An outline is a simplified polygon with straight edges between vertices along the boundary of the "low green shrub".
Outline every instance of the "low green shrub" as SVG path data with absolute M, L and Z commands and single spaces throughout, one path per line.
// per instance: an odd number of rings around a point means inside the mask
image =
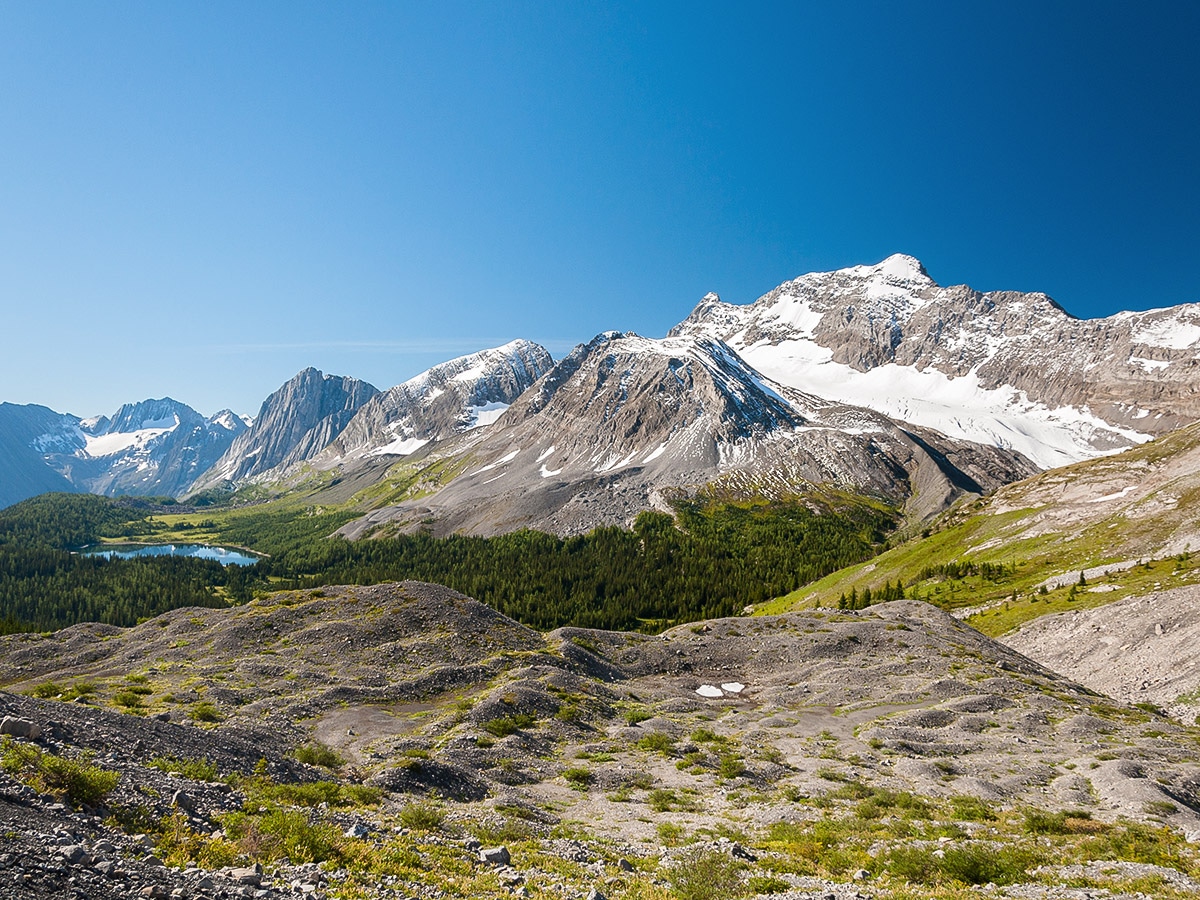
M 198 759 L 183 759 L 171 756 L 153 758 L 147 762 L 147 766 L 155 768 L 166 773 L 177 773 L 192 780 L 213 782 L 219 780 L 219 773 L 216 765 L 212 763 L 206 758 Z
M 1103 833 L 1083 839 L 1078 849 L 1087 859 L 1124 861 L 1156 865 L 1191 873 L 1195 872 L 1194 855 L 1182 835 L 1165 826 L 1155 826 L 1147 824 L 1126 823 L 1118 827 L 1107 828 Z
M 955 821 L 981 822 L 989 822 L 997 820 L 996 814 L 987 802 L 977 797 L 964 795 L 950 797 L 952 810 L 951 815 Z
M 1051 812 L 1039 810 L 1027 810 L 1024 815 L 1024 830 L 1030 835 L 1064 835 L 1093 833 L 1105 826 L 1091 820 L 1091 813 L 1084 811 L 1067 811 Z
M 507 818 L 501 825 L 495 825 L 479 823 L 472 826 L 471 830 L 477 840 L 486 845 L 500 845 L 519 842 L 530 839 L 533 835 L 533 830 L 527 823 L 515 818 Z
M 892 849 L 884 859 L 886 869 L 892 876 L 915 884 L 930 885 L 954 884 L 979 885 L 991 883 L 1002 886 L 1025 880 L 1027 870 L 1043 861 L 1042 856 L 1027 848 L 1019 847 L 996 847 L 979 844 L 967 844 L 938 851 L 930 848 L 905 846 Z
M 32 696 L 42 699 L 57 699 L 67 703 L 82 697 L 87 697 L 96 692 L 97 687 L 93 682 L 85 681 L 78 681 L 66 686 L 53 681 L 47 681 L 37 685 L 29 692 Z
M 909 819 L 926 819 L 930 817 L 930 808 L 928 803 L 905 791 L 898 792 L 876 788 L 855 807 L 855 815 L 861 819 L 879 819 L 886 815 L 900 814 Z
M 652 712 L 646 708 L 641 706 L 631 708 L 625 711 L 624 718 L 628 725 L 634 726 L 653 717 Z
M 524 728 L 528 728 L 536 722 L 530 714 L 518 713 L 511 716 L 492 719 L 483 724 L 484 730 L 498 738 L 506 737 Z
M 340 846 L 344 839 L 340 831 L 329 823 L 312 821 L 304 811 L 279 808 L 269 808 L 252 812 L 246 811 L 231 813 L 219 818 L 227 838 L 245 855 L 256 862 L 267 863 L 286 861 L 292 864 L 319 863 L 342 858 Z
M 205 723 L 213 723 L 221 721 L 223 718 L 218 708 L 210 702 L 206 701 L 200 701 L 193 704 L 189 712 L 189 717 L 195 721 Z
M 646 798 L 647 803 L 654 812 L 667 812 L 675 810 L 691 810 L 696 808 L 696 803 L 691 797 L 681 796 L 673 789 L 659 788 L 649 792 Z
M 676 896 L 682 900 L 722 900 L 746 896 L 749 890 L 742 880 L 742 874 L 745 864 L 723 853 L 709 850 L 696 849 L 684 856 L 669 872 L 667 877 Z
M 636 746 L 640 749 L 655 752 L 659 752 L 665 755 L 670 755 L 674 748 L 675 742 L 673 738 L 662 732 L 651 732 L 638 740 Z
M 345 784 L 329 781 L 305 782 L 278 784 L 263 778 L 256 778 L 242 785 L 247 795 L 247 804 L 283 804 L 294 806 L 317 807 L 323 803 L 331 807 L 353 807 L 377 805 L 381 801 L 383 789 L 354 784 Z
M 588 769 L 581 767 L 572 767 L 564 770 L 562 774 L 574 790 L 586 792 L 592 780 L 592 773 Z
M 718 768 L 718 773 L 722 778 L 731 779 L 742 776 L 746 771 L 746 765 L 740 756 L 735 753 L 726 753 L 721 756 Z
M 442 808 L 430 802 L 423 801 L 410 803 L 401 809 L 398 815 L 399 821 L 404 827 L 418 831 L 435 831 L 441 827 L 445 819 L 445 814 Z
M 748 879 L 746 885 L 750 893 L 757 895 L 771 895 L 790 891 L 792 887 L 790 882 L 775 876 L 755 876 Z
M 679 846 L 685 842 L 686 836 L 686 830 L 682 825 L 672 822 L 661 822 L 656 827 L 656 832 L 660 841 L 664 846 L 671 847 Z
M 115 692 L 112 699 L 117 705 L 129 710 L 135 710 L 142 707 L 143 699 L 143 694 L 139 692 L 128 690 L 123 690 Z
M 319 742 L 314 742 L 297 748 L 293 754 L 294 758 L 301 763 L 331 769 L 336 769 L 344 765 L 344 759 L 333 749 Z
M 15 742 L 6 737 L 0 745 L 0 766 L 7 772 L 40 792 L 48 793 L 76 807 L 83 805 L 96 806 L 118 785 L 120 773 L 90 764 L 87 759 L 62 757 L 46 752 L 35 746 Z

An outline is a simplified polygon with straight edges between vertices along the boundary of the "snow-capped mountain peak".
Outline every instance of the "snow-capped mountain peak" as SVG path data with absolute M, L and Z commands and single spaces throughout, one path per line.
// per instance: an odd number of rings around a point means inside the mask
M 229 409 L 225 409 L 213 415 L 207 422 L 212 425 L 237 434 L 245 430 L 253 423 L 248 417 L 238 415 Z
M 230 427 L 215 424 L 188 406 L 168 397 L 123 405 L 112 417 L 95 416 L 84 419 L 56 413 L 57 419 L 44 419 L 41 431 L 24 440 L 25 447 L 37 455 L 39 463 L 61 478 L 62 489 L 74 489 L 110 495 L 179 494 L 202 472 L 211 467 L 242 429 L 240 421 Z M 34 412 L 22 412 L 20 418 L 29 422 Z
M 671 334 L 721 337 L 748 362 L 773 380 L 832 400 L 866 406 L 899 419 L 934 428 L 950 436 L 1016 449 L 1046 468 L 1126 448 L 1200 416 L 1200 402 L 1193 393 L 1195 347 L 1200 344 L 1200 307 L 1190 306 L 1090 320 L 1075 319 L 1043 293 L 977 292 L 964 285 L 940 287 L 913 256 L 894 255 L 875 265 L 805 275 L 783 284 L 746 307 L 726 304 L 709 294 Z
M 1009 452 L 965 446 L 925 431 L 915 437 L 877 413 L 830 402 L 778 385 L 749 364 L 724 341 L 701 334 L 652 339 L 632 333 L 606 332 L 577 347 L 515 401 L 504 417 L 476 440 L 452 442 L 434 453 L 469 453 L 470 466 L 441 492 L 374 513 L 350 530 L 412 516 L 417 505 L 444 530 L 487 533 L 518 527 L 546 528 L 558 532 L 585 531 L 600 524 L 627 523 L 651 504 L 658 490 L 688 490 L 719 481 L 723 490 L 794 494 L 817 482 L 851 486 L 907 501 L 913 483 L 922 485 L 912 511 L 919 517 L 938 510 L 965 489 L 982 490 L 1032 470 L 1027 461 Z M 975 478 L 955 468 L 968 462 Z

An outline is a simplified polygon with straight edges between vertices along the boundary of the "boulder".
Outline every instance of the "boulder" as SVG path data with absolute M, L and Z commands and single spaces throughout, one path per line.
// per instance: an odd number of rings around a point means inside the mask
M 501 847 L 485 848 L 479 851 L 479 859 L 483 862 L 491 865 L 502 866 L 507 866 L 511 864 L 511 858 L 508 849 L 502 845 Z
M 32 721 L 22 718 L 10 716 L 4 716 L 0 721 L 0 735 L 8 735 L 30 739 L 36 739 L 41 735 L 42 731 L 41 727 Z

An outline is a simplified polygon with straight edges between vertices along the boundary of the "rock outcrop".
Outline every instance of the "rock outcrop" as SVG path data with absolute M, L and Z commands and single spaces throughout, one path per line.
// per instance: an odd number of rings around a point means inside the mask
M 373 455 L 408 455 L 431 441 L 442 440 L 472 429 L 493 423 L 512 402 L 552 367 L 554 361 L 544 347 L 525 340 L 516 340 L 506 345 L 461 357 L 436 366 L 405 382 L 377 395 L 364 404 L 322 455 L 323 461 L 335 461 Z

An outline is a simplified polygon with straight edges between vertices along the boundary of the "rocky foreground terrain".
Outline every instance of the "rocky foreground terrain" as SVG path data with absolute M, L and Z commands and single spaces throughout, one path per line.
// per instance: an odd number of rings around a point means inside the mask
M 97 625 L 0 639 L 0 733 L 1 897 L 392 897 L 701 898 L 767 894 L 785 898 L 1050 897 L 1180 897 L 1200 894 L 1200 735 L 1148 705 L 1133 708 L 1067 680 L 927 605 L 903 600 L 856 612 L 821 610 L 692 624 L 654 636 L 569 629 L 540 634 L 444 587 L 408 583 L 278 593 L 230 610 L 180 609 L 126 630 Z

